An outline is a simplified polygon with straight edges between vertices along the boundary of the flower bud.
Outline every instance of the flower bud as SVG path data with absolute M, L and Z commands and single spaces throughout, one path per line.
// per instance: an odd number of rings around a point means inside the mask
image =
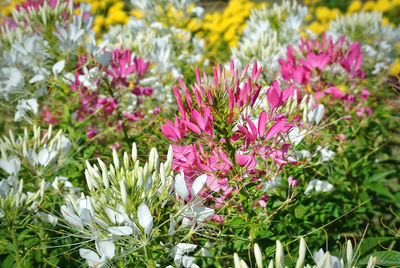
M 254 256 L 255 254 L 256 263 L 258 268 L 262 268 L 263 267 L 262 260 L 262 255 L 259 245 L 256 243 L 255 242 L 254 249 Z
M 119 160 L 116 149 L 113 149 L 112 153 L 113 155 L 113 159 L 114 165 L 117 171 L 119 168 Z
M 107 189 L 109 188 L 109 180 L 107 174 L 107 172 L 104 168 L 102 171 L 102 178 L 103 184 L 106 190 Z
M 299 255 L 298 259 L 296 263 L 296 268 L 302 268 L 304 263 L 305 256 L 306 250 L 306 246 L 305 241 L 303 237 L 301 237 L 300 242 Z
M 347 246 L 346 253 L 347 261 L 347 265 L 350 266 L 352 261 L 352 257 L 353 251 L 352 244 L 350 240 L 347 240 Z
M 136 143 L 133 143 L 132 146 L 132 159 L 133 163 L 136 163 L 137 157 L 137 150 Z
M 284 254 L 282 245 L 280 241 L 278 239 L 276 242 L 276 249 L 275 260 L 275 264 L 276 268 L 284 268 Z
M 235 268 L 241 268 L 240 260 L 238 254 L 236 253 L 234 253 L 234 262 Z
M 127 201 L 127 196 L 126 185 L 124 180 L 121 180 L 120 182 L 120 186 L 121 198 L 124 203 L 128 202 Z
M 97 160 L 101 169 L 103 170 L 101 171 L 106 170 L 107 170 L 107 168 L 104 162 L 99 158 L 97 158 Z
M 129 157 L 127 152 L 124 152 L 123 160 L 125 169 L 128 169 L 129 167 Z

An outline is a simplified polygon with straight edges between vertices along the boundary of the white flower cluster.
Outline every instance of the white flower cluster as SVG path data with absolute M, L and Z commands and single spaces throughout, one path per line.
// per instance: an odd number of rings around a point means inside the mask
M 28 129 L 24 129 L 24 136 L 15 137 L 11 130 L 8 137 L 6 136 L 0 139 L 0 149 L 1 153 L 0 164 L 0 170 L 5 172 L 4 176 L 0 181 L 0 218 L 8 214 L 13 215 L 18 214 L 13 212 L 16 208 L 31 205 L 25 209 L 37 212 L 36 206 L 38 197 L 42 199 L 46 189 L 50 187 L 50 183 L 46 183 L 46 179 L 53 178 L 54 172 L 60 166 L 64 164 L 66 154 L 69 150 L 71 145 L 70 141 L 60 132 L 53 136 L 51 125 L 44 136 L 39 127 L 33 126 L 33 136 L 29 137 Z M 23 192 L 24 179 L 18 179 L 20 171 L 24 173 L 21 177 L 28 177 L 34 179 L 33 185 L 40 185 L 40 189 L 33 193 L 29 191 Z M 57 177 L 53 183 L 53 187 L 59 187 L 59 180 L 65 186 L 69 186 L 66 178 L 61 177 Z M 49 218 L 44 213 L 42 217 Z M 40 216 L 40 212 L 37 216 Z
M 253 9 L 238 46 L 232 48 L 232 55 L 235 60 L 235 64 L 240 63 L 244 65 L 255 60 L 261 64 L 266 75 L 267 81 L 271 82 L 279 76 L 279 72 L 280 66 L 277 60 L 285 55 L 287 45 L 296 46 L 300 40 L 301 27 L 304 19 L 308 13 L 307 7 L 300 5 L 295 1 L 284 1 L 280 4 L 274 4 L 272 8 L 263 7 L 262 9 Z
M 109 32 L 104 35 L 103 40 L 109 41 L 110 47 L 118 49 L 122 46 L 126 49 L 130 49 L 138 56 L 150 61 L 149 77 L 141 81 L 142 86 L 150 86 L 157 92 L 163 93 L 161 94 L 155 94 L 154 97 L 162 101 L 172 102 L 173 98 L 172 89 L 173 85 L 176 84 L 178 77 L 183 77 L 183 73 L 187 66 L 199 64 L 202 60 L 205 53 L 205 45 L 204 40 L 197 37 L 190 32 L 172 25 L 165 25 L 157 19 L 167 15 L 160 12 L 163 9 L 158 7 L 167 7 L 171 4 L 177 12 L 182 12 L 182 16 L 186 18 L 202 16 L 203 11 L 201 7 L 196 7 L 190 10 L 190 14 L 187 10 L 193 1 L 189 0 L 174 1 L 156 0 L 150 1 L 132 1 L 133 5 L 139 8 L 142 13 L 147 15 L 141 19 L 131 18 L 127 25 L 117 25 L 110 28 Z
M 349 15 L 340 16 L 330 22 L 327 34 L 331 36 L 335 39 L 339 39 L 343 34 L 352 42 L 358 41 L 360 43 L 363 55 L 363 68 L 371 70 L 373 74 L 377 74 L 383 71 L 387 71 L 389 69 L 389 65 L 394 62 L 395 46 L 400 40 L 400 27 L 394 29 L 389 23 L 382 27 L 382 14 L 374 11 L 368 12 L 363 11 Z
M 343 267 L 351 268 L 356 267 L 355 264 L 357 262 L 359 247 L 354 251 L 353 246 L 350 240 L 347 240 L 345 250 L 341 254 L 340 258 L 331 255 L 329 251 L 325 252 L 321 249 L 317 252 L 313 252 L 313 259 L 316 265 L 305 264 L 305 258 L 307 250 L 306 242 L 302 236 L 300 239 L 300 244 L 297 261 L 295 267 L 298 268 L 304 267 L 311 268 L 323 267 L 328 268 L 345 268 Z M 285 259 L 283 247 L 278 239 L 276 243 L 275 259 L 272 259 L 266 267 L 271 268 L 285 268 Z M 256 262 L 256 267 L 261 268 L 263 267 L 263 258 L 261 250 L 257 242 L 254 246 L 254 254 Z M 248 267 L 245 261 L 239 258 L 238 254 L 234 253 L 234 262 L 235 268 L 246 268 Z M 378 260 L 376 257 L 371 256 L 366 267 L 369 268 L 373 268 Z
M 86 248 L 80 248 L 79 252 L 90 267 L 101 267 L 111 263 L 113 258 L 123 258 L 127 254 L 134 255 L 138 252 L 146 254 L 146 249 L 159 234 L 163 225 L 170 221 L 169 237 L 199 228 L 199 224 L 214 215 L 214 210 L 205 208 L 199 212 L 197 195 L 205 183 L 206 175 L 200 176 L 193 184 L 191 190 L 192 199 L 187 203 L 183 201 L 171 205 L 169 197 L 173 190 L 173 179 L 171 175 L 172 153 L 172 147 L 169 148 L 166 162 L 161 162 L 155 147 L 150 151 L 149 160 L 142 167 L 137 157 L 137 145 L 133 144 L 131 157 L 125 152 L 121 163 L 116 151 L 113 149 L 113 162 L 108 167 L 102 160 L 98 159 L 98 165 L 91 165 L 88 161 L 85 173 L 86 180 L 91 196 L 82 195 L 78 199 L 76 195 L 67 195 L 66 204 L 61 207 L 61 213 L 65 221 L 74 234 L 95 242 L 96 251 Z M 185 267 L 198 267 L 193 264 L 195 259 L 183 254 L 188 253 L 177 249 L 178 243 L 170 253 L 177 265 L 183 263 Z M 175 181 L 176 192 L 183 199 L 187 197 L 188 191 L 183 176 L 180 180 L 178 175 Z M 153 220 L 154 215 L 158 215 L 158 221 Z M 169 247 L 171 243 L 166 243 L 164 247 Z M 191 214 L 192 208 L 196 213 Z M 168 221 L 159 221 L 164 218 Z M 178 222 L 183 224 L 177 227 Z
M 11 105 L 16 106 L 15 121 L 30 120 L 29 112 L 36 116 L 38 112 L 38 99 L 48 94 L 48 82 L 57 77 L 64 69 L 65 61 L 54 62 L 54 59 L 58 58 L 57 54 L 60 50 L 66 59 L 72 57 L 79 46 L 87 46 L 86 37 L 93 37 L 94 33 L 91 29 L 93 18 L 89 16 L 90 5 L 81 4 L 79 8 L 79 15 L 74 15 L 73 2 L 56 1 L 56 7 L 52 8 L 45 0 L 36 10 L 29 7 L 28 11 L 23 8 L 13 10 L 13 18 L 17 25 L 17 29 L 12 29 L 7 25 L 2 26 L 0 33 L 1 39 L 0 54 L 0 97 L 10 102 Z M 44 29 L 47 29 L 48 33 L 44 33 Z

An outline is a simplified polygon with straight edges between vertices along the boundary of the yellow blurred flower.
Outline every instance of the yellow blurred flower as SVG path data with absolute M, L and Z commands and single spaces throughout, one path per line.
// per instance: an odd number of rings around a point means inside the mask
M 375 10 L 375 5 L 376 5 L 375 1 L 368 0 L 370 1 L 365 2 L 363 6 L 363 8 L 366 12 L 367 11 Z
M 325 22 L 329 21 L 330 17 L 330 13 L 331 13 L 330 9 L 328 7 L 320 6 L 321 7 L 317 7 L 315 12 L 316 14 L 317 19 L 321 21 L 321 22 Z
M 390 66 L 390 69 L 391 73 L 396 75 L 400 74 L 400 59 L 398 58 L 396 58 L 394 63 Z
M 351 13 L 350 14 L 361 10 L 362 6 L 362 2 L 360 0 L 356 0 L 352 2 L 350 2 L 352 3 L 348 6 L 347 13 Z
M 387 0 L 378 0 L 376 4 L 375 9 L 378 12 L 382 12 L 382 13 L 386 12 L 390 10 L 392 6 L 390 2 Z

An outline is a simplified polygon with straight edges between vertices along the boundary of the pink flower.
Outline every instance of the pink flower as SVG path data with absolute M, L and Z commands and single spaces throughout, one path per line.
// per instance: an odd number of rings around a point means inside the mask
M 288 182 L 289 186 L 294 188 L 295 189 L 298 185 L 299 184 L 298 180 L 294 180 L 292 176 L 289 176 L 288 178 Z
M 121 147 L 120 143 L 116 142 L 114 144 L 109 146 L 109 148 L 112 152 L 112 150 L 121 148 Z
M 359 97 L 365 100 L 369 97 L 370 93 L 367 89 L 368 88 L 364 88 L 360 90 L 362 91 L 361 92 L 359 96 Z
M 282 94 L 279 83 L 275 80 L 272 85 L 267 91 L 267 96 L 268 104 L 272 112 L 275 108 L 276 108 L 282 105 Z
M 94 138 L 98 133 L 99 132 L 98 129 L 94 128 L 89 128 L 88 132 L 87 130 L 86 136 L 90 139 Z

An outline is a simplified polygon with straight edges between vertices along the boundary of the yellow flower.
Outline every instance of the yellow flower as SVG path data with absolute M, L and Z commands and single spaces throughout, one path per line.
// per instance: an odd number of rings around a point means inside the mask
M 340 85 L 336 87 L 342 92 L 345 93 L 348 91 L 348 87 L 347 89 L 346 85 Z
M 348 6 L 347 13 L 349 13 L 350 14 L 361 10 L 362 6 L 362 2 L 360 0 L 356 0 L 354 1 Z
M 335 8 L 331 10 L 329 19 L 331 20 L 335 20 L 337 16 L 341 14 L 341 11 L 337 8 Z
M 330 9 L 326 7 L 322 6 L 318 7 L 317 6 L 315 13 L 316 11 L 316 15 L 317 19 L 323 22 L 327 22 L 329 20 L 330 16 Z
M 311 25 L 307 28 L 312 31 L 316 34 L 318 35 L 322 33 L 328 29 L 329 28 L 329 24 L 327 23 L 320 23 L 316 21 L 315 21 L 311 23 Z
M 391 73 L 396 75 L 400 74 L 400 59 L 398 58 L 395 59 L 395 63 L 393 63 L 390 67 L 390 69 Z
M 384 13 L 385 12 L 389 11 L 392 7 L 391 3 L 387 0 L 378 0 L 376 4 L 375 9 L 376 11 Z
M 363 8 L 366 12 L 367 11 L 375 10 L 375 3 L 376 5 L 375 1 L 374 1 L 368 0 L 370 1 L 365 2 Z
M 134 10 L 134 9 L 130 11 L 131 16 L 132 16 L 139 19 L 143 17 L 144 15 L 144 14 L 137 10 Z
M 383 17 L 382 20 L 381 25 L 382 23 L 382 27 L 386 26 L 387 25 L 389 21 L 387 17 Z

